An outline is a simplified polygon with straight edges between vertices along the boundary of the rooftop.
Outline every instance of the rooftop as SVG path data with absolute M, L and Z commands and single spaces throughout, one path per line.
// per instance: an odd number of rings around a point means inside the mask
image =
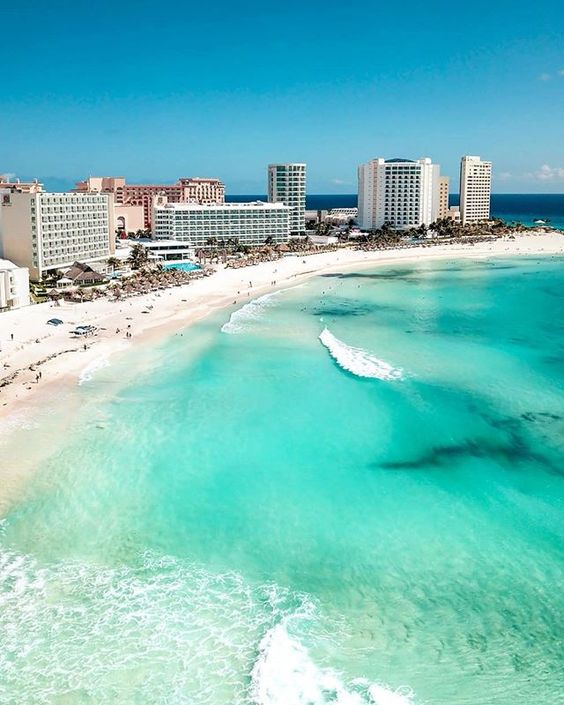
M 291 209 L 282 202 L 273 202 L 254 201 L 242 203 L 234 202 L 209 204 L 189 203 L 168 203 L 154 207 L 157 210 L 187 210 L 206 211 L 229 210 L 239 210 L 276 209 Z
M 5 270 L 20 269 L 20 267 L 14 263 L 9 260 L 5 259 L 0 259 L 0 270 Z

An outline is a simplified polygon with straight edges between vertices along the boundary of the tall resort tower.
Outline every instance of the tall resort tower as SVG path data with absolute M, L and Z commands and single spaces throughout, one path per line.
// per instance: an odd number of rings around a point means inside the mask
M 284 164 L 269 164 L 268 169 L 268 201 L 274 203 L 280 201 L 291 208 L 290 221 L 290 234 L 295 236 L 305 234 L 306 177 L 306 163 L 286 163 Z
M 358 167 L 358 192 L 359 224 L 363 230 L 374 230 L 380 228 L 386 223 L 399 230 L 404 230 L 430 224 L 436 220 L 439 210 L 439 184 L 440 166 L 432 163 L 431 158 L 423 158 L 415 161 L 406 159 L 390 159 L 376 158 Z
M 491 183 L 492 163 L 487 161 L 483 161 L 477 156 L 463 156 L 461 160 L 460 183 L 460 205 L 461 221 L 463 225 L 470 223 L 488 220 L 490 216 Z

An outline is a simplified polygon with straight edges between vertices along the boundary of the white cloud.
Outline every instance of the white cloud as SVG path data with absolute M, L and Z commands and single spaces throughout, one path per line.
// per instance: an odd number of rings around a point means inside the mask
M 547 180 L 564 179 L 564 167 L 552 167 L 544 163 L 534 174 L 535 177 L 540 180 Z
M 512 173 L 508 172 L 502 172 L 498 174 L 498 179 L 504 181 L 508 180 L 513 177 Z
M 538 76 L 538 80 L 546 82 L 546 81 L 550 81 L 553 77 L 553 74 L 547 72 L 543 72 Z M 559 77 L 564 77 L 564 67 L 563 69 L 557 70 L 554 75 L 554 76 Z
M 331 183 L 334 185 L 350 185 L 350 182 L 348 182 L 344 180 L 336 178 L 335 178 L 331 180 Z

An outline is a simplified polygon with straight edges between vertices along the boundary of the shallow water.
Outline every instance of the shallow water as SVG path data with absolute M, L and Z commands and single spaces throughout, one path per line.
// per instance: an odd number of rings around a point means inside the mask
M 26 496 L 3 520 L 0 544 L 0 703 L 153 703 L 302 705 L 306 703 L 468 705 L 557 704 L 562 694 L 563 475 L 564 297 L 561 282 L 562 258 L 431 263 L 317 277 L 306 284 L 218 314 L 152 348 L 141 348 L 88 371 L 77 388 L 82 410 L 58 432 L 62 436 L 31 482 Z M 19 432 L 22 446 L 53 432 L 53 422 Z

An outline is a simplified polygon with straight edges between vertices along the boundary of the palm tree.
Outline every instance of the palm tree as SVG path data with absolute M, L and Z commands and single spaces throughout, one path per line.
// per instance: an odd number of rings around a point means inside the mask
M 419 238 L 424 238 L 427 234 L 427 227 L 426 225 L 422 223 L 419 227 L 415 229 L 415 236 Z
M 148 260 L 148 253 L 146 248 L 139 244 L 134 245 L 128 258 L 128 261 L 133 269 L 140 269 L 147 264 Z
M 113 256 L 108 258 L 107 263 L 108 267 L 110 267 L 113 271 L 121 266 L 121 260 L 116 257 Z

